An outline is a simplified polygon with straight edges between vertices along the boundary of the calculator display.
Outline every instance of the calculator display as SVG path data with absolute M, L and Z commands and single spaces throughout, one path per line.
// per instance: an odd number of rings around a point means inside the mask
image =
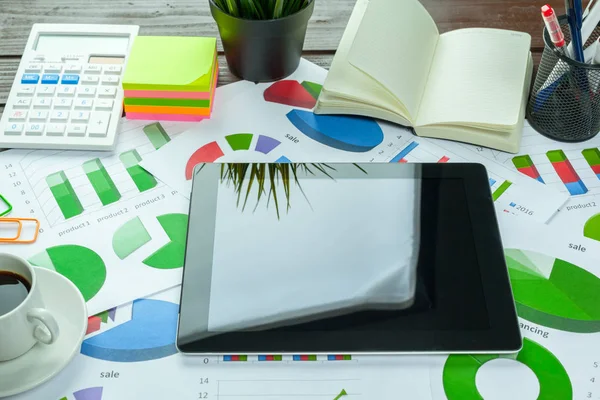
M 90 56 L 88 63 L 91 64 L 124 64 L 125 60 L 125 57 L 102 56 L 101 56 Z
M 91 51 L 96 54 L 126 54 L 128 49 L 130 38 L 129 36 L 107 35 L 88 35 L 66 34 L 61 34 L 51 33 L 53 34 L 40 33 L 35 44 L 34 50 L 46 54 L 60 54 L 65 53 L 65 50 L 72 54 L 87 54 Z

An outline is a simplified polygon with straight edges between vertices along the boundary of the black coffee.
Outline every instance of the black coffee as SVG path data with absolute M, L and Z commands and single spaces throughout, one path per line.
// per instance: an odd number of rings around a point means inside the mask
M 0 316 L 8 313 L 19 306 L 26 298 L 30 290 L 31 286 L 29 282 L 23 277 L 13 272 L 7 271 L 0 271 Z

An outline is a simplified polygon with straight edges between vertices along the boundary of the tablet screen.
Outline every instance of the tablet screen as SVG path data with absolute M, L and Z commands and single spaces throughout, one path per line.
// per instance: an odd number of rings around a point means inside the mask
M 368 171 L 353 165 L 331 166 L 326 164 L 292 165 L 245 164 L 240 168 L 233 164 L 224 164 L 217 188 L 216 213 L 207 332 L 219 332 L 289 325 L 343 314 L 361 309 L 401 309 L 411 305 L 414 298 L 420 188 L 420 180 L 409 178 L 369 178 Z
M 483 285 L 465 180 L 461 177 L 433 175 L 418 167 L 387 168 L 382 165 L 325 164 L 222 164 L 196 169 L 193 186 L 178 338 L 180 349 L 200 352 L 263 351 L 297 352 L 338 350 L 360 352 L 407 350 L 414 346 L 434 346 L 437 333 L 488 332 L 492 326 Z M 416 343 L 407 344 L 406 337 L 420 336 Z M 508 285 L 508 302 L 513 305 Z

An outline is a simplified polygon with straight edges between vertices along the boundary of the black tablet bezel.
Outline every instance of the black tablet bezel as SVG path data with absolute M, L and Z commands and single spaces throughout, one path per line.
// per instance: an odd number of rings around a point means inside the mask
M 205 337 L 200 333 L 208 322 L 208 307 L 210 295 L 210 272 L 212 268 L 214 234 L 216 217 L 216 201 L 221 169 L 221 164 L 202 164 L 196 167 L 194 177 L 199 176 L 197 172 L 202 168 L 201 178 L 194 179 L 190 209 L 186 255 L 183 276 L 177 346 L 182 353 L 216 354 L 291 353 L 297 354 L 334 353 L 444 353 L 515 352 L 521 348 L 522 342 L 499 230 L 487 174 L 484 166 L 473 163 L 453 163 L 449 164 L 379 164 L 382 172 L 394 168 L 402 174 L 426 178 L 463 180 L 471 223 L 488 316 L 489 329 L 467 330 L 337 331 L 279 331 L 275 330 L 234 332 Z M 193 264 L 187 263 L 192 254 L 201 253 L 201 257 L 194 256 Z M 203 202 L 194 202 L 194 196 L 202 196 Z

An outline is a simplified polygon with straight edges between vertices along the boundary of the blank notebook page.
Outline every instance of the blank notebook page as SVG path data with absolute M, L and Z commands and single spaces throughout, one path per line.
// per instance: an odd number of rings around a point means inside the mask
M 430 74 L 417 119 L 417 126 L 446 123 L 496 125 L 514 126 L 518 123 L 531 40 L 528 34 L 503 30 L 474 28 L 458 30 L 441 35 L 439 40 Z
M 393 304 L 411 300 L 414 293 L 414 255 L 418 250 L 415 240 L 418 213 L 415 206 L 419 191 L 419 181 L 411 180 L 369 179 L 342 179 L 334 181 L 327 178 L 301 180 L 301 186 L 306 198 L 295 184 L 291 182 L 290 195 L 290 209 L 286 212 L 286 199 L 280 186 L 279 200 L 281 215 L 278 220 L 272 198 L 268 208 L 263 200 L 255 210 L 257 191 L 253 189 L 245 212 L 236 203 L 237 197 L 231 187 L 221 184 L 218 193 L 208 330 L 213 332 L 243 329 L 333 311 L 374 301 Z
M 403 104 L 410 115 L 410 120 L 414 121 L 421 101 L 439 35 L 434 21 L 418 0 L 371 0 L 361 23 L 348 57 L 350 63 L 381 84 Z

